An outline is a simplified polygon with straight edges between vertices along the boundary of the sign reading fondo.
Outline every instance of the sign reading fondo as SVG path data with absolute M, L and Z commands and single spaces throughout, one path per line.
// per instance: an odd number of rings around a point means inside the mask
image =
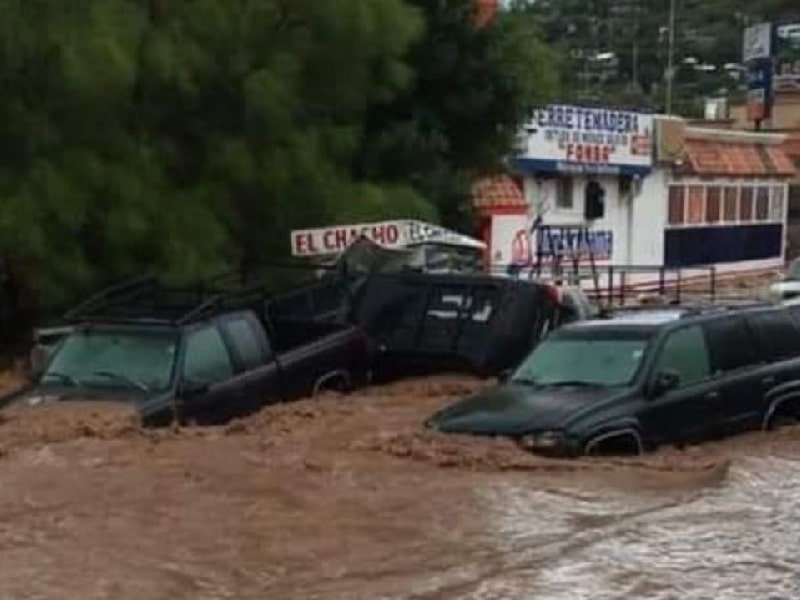
M 336 226 L 314 229 L 298 230 L 291 233 L 292 255 L 303 257 L 334 255 L 339 254 L 362 236 L 385 248 L 392 249 L 399 249 L 418 244 L 435 243 L 453 245 L 481 250 L 485 248 L 484 243 L 436 225 L 414 220 L 393 220 L 378 222 Z
M 647 175 L 652 169 L 652 158 L 654 119 L 652 115 L 601 108 L 587 108 L 565 105 L 553 105 L 536 111 L 522 134 L 522 153 L 512 162 L 517 169 L 527 171 L 621 175 Z

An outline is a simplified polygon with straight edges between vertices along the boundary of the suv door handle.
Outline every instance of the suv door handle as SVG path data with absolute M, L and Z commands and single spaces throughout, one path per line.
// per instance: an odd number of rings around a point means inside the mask
M 770 376 L 768 377 L 767 377 L 762 380 L 762 384 L 767 387 L 775 386 L 776 382 L 776 381 L 775 377 Z
M 720 396 L 718 391 L 713 391 L 706 394 L 705 399 L 707 400 L 714 401 L 718 400 Z

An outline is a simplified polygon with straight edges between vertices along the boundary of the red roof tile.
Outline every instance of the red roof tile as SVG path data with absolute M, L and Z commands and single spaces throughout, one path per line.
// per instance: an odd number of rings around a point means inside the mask
M 510 175 L 499 175 L 480 180 L 474 184 L 472 189 L 473 201 L 473 206 L 478 209 L 505 208 L 522 208 L 527 206 L 522 188 Z
M 783 146 L 784 150 L 789 157 L 793 159 L 800 159 L 800 135 L 797 135 L 787 138 Z
M 686 141 L 684 171 L 692 174 L 705 175 L 750 176 L 792 176 L 797 173 L 793 163 L 781 146 L 770 145 L 753 142 L 732 142 L 690 139 Z

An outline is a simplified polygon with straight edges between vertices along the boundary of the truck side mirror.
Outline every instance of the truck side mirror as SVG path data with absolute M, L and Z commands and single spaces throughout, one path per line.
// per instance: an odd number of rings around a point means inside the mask
M 680 383 L 680 375 L 675 370 L 666 369 L 659 372 L 656 376 L 651 389 L 651 393 L 652 397 L 659 397 L 677 388 Z
M 508 382 L 512 376 L 515 370 L 508 368 L 510 369 L 505 369 L 499 373 L 497 378 L 499 383 L 504 384 Z

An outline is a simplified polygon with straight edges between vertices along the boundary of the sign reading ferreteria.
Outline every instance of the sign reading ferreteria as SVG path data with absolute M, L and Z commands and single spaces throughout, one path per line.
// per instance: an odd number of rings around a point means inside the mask
M 517 170 L 602 175 L 647 175 L 652 169 L 653 160 L 652 156 L 654 121 L 653 115 L 602 108 L 588 108 L 566 105 L 552 105 L 536 111 L 521 135 L 522 147 L 521 152 L 511 163 Z

